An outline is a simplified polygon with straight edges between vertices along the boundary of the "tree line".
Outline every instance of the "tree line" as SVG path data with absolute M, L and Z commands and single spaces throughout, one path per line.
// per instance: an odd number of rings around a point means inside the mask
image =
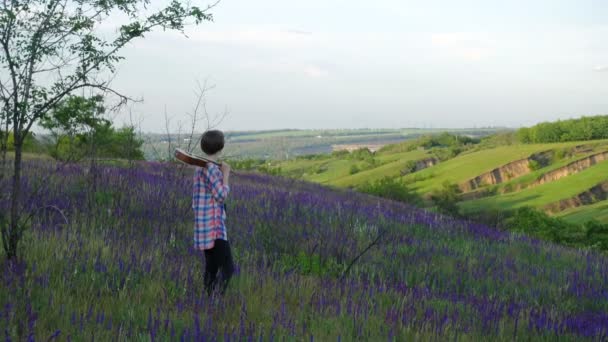
M 102 96 L 95 96 L 88 98 L 77 96 L 70 96 L 59 103 L 40 120 L 40 126 L 45 129 L 48 135 L 43 137 L 29 132 L 23 141 L 22 148 L 24 152 L 50 155 L 54 159 L 62 161 L 75 161 L 92 158 L 112 158 L 134 160 L 141 160 L 145 158 L 142 150 L 143 140 L 139 138 L 133 126 L 126 126 L 119 128 L 114 127 L 111 121 L 103 117 L 105 110 Z M 6 137 L 7 151 L 14 151 L 14 135 L 12 131 L 7 132 L 1 131 L 1 135 Z
M 608 139 L 608 114 L 601 116 L 595 116 L 552 122 L 544 122 L 531 127 L 522 128 L 517 131 L 517 137 L 520 142 L 525 143 L 549 143 L 575 141 L 595 140 L 600 139 Z

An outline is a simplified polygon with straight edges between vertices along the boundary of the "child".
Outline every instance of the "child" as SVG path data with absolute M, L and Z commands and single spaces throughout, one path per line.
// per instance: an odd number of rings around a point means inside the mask
M 221 269 L 220 293 L 224 294 L 231 276 L 235 272 L 225 224 L 226 215 L 224 203 L 230 190 L 229 184 L 230 166 L 223 162 L 220 169 L 216 164 L 208 162 L 206 167 L 197 167 L 195 170 L 193 186 L 193 207 L 195 215 L 194 238 L 194 248 L 204 251 L 206 264 L 204 279 L 205 292 L 210 296 L 217 284 L 217 272 Z M 222 132 L 217 130 L 210 130 L 203 134 L 201 140 L 201 147 L 207 158 L 215 161 L 224 147 L 224 136 Z

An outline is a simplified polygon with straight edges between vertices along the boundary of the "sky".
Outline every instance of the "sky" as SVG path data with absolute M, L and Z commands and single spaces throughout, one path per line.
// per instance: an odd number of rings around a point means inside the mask
M 447 127 L 528 126 L 539 122 L 608 113 L 608 0 L 458 0 L 428 0 L 424 1 L 390 0 L 359 1 L 353 0 L 222 0 L 212 11 L 215 21 L 187 27 L 185 34 L 157 31 L 126 47 L 112 87 L 144 101 L 128 106 L 131 114 L 145 132 L 164 132 L 166 112 L 171 130 L 187 126 L 196 101 L 197 82 L 214 85 L 205 98 L 210 116 L 228 114 L 217 128 L 229 130 L 356 128 Z M 126 108 L 117 120 L 127 121 Z M 205 123 L 199 122 L 197 129 L 205 129 Z M 202 6 L 208 3 L 192 1 Z

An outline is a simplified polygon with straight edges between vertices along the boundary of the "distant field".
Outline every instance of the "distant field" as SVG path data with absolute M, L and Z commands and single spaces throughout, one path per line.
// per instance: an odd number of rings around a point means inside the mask
M 325 137 L 352 136 L 367 136 L 372 135 L 379 136 L 387 134 L 396 134 L 407 135 L 398 130 L 382 129 L 377 130 L 287 130 L 250 132 L 227 132 L 227 137 L 228 141 L 235 141 L 256 139 L 267 139 L 283 137 Z
M 342 129 L 320 130 L 284 130 L 262 131 L 244 131 L 226 132 L 227 142 L 224 153 L 231 159 L 245 159 L 250 158 L 272 160 L 288 160 L 298 156 L 314 154 L 328 154 L 332 152 L 332 146 L 345 144 L 360 145 L 382 145 L 393 144 L 408 140 L 414 139 L 423 135 L 441 132 L 446 130 L 439 129 L 400 128 L 398 129 Z M 188 144 L 189 135 L 184 134 L 168 136 L 164 134 L 144 134 L 143 138 L 145 142 L 143 149 L 147 160 L 166 159 L 171 157 L 171 151 L 176 147 L 185 148 Z M 469 128 L 467 129 L 450 129 L 446 131 L 477 137 L 488 135 L 505 130 L 501 128 Z M 194 137 L 198 138 L 200 134 L 196 133 Z M 196 150 L 198 146 L 193 146 Z

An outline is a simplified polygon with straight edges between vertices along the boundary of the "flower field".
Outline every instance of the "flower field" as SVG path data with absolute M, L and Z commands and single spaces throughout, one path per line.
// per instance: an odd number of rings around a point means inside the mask
M 33 213 L 20 246 L 20 258 L 9 262 L 0 253 L 0 333 L 7 341 L 36 340 L 79 341 L 83 340 L 188 341 L 214 340 L 401 341 L 410 340 L 455 341 L 475 341 L 484 340 L 599 341 L 608 339 L 608 261 L 606 254 L 563 247 L 417 209 L 407 205 L 352 192 L 334 190 L 299 181 L 247 173 L 234 175 L 228 206 L 228 232 L 237 268 L 226 295 L 207 297 L 203 290 L 204 257 L 192 248 L 193 214 L 191 208 L 192 170 L 171 164 L 142 163 L 132 168 L 106 167 L 100 169 L 94 189 L 86 167 L 28 160 L 25 166 L 23 211 Z M 8 212 L 8 201 L 4 195 L 0 204 L 0 212 Z M 1 188 L 6 195 L 9 186 L 6 179 Z

